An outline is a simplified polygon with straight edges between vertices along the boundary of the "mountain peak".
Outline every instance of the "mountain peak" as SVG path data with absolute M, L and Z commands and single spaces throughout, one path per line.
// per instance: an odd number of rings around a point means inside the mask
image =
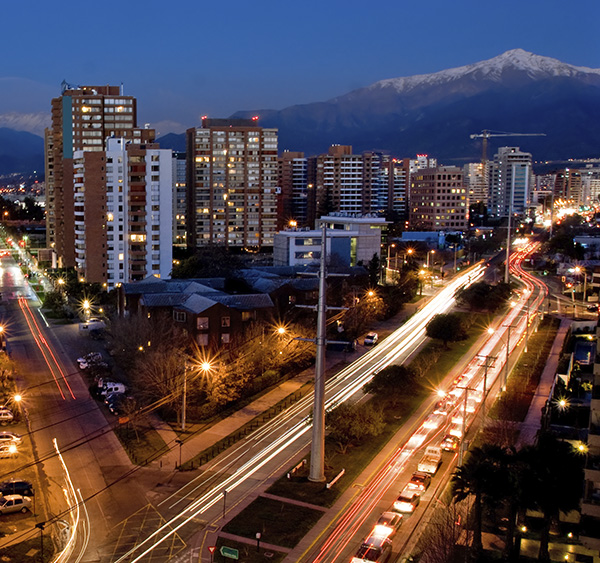
M 553 58 L 541 56 L 518 48 L 506 52 L 491 59 L 430 74 L 410 76 L 383 80 L 371 85 L 367 89 L 393 88 L 399 93 L 406 93 L 420 86 L 430 86 L 453 82 L 465 77 L 501 82 L 506 72 L 515 71 L 523 73 L 532 78 L 541 78 L 561 76 L 570 77 L 580 74 L 591 74 L 600 76 L 600 69 L 594 69 L 570 65 Z

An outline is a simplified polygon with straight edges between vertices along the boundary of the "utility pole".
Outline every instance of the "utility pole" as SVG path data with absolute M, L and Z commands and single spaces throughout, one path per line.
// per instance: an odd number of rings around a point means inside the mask
M 319 293 L 317 313 L 316 355 L 315 368 L 315 384 L 313 414 L 313 426 L 309 480 L 315 482 L 325 481 L 324 464 L 325 414 L 325 357 L 326 335 L 326 254 L 326 223 L 322 223 L 322 234 L 319 279 Z
M 482 417 L 485 424 L 486 410 L 486 401 L 488 389 L 487 388 L 487 376 L 489 368 L 493 367 L 494 363 L 497 358 L 496 356 L 491 356 L 489 355 L 483 356 L 477 355 L 484 359 L 484 363 L 479 366 L 484 368 L 483 384 L 482 403 Z

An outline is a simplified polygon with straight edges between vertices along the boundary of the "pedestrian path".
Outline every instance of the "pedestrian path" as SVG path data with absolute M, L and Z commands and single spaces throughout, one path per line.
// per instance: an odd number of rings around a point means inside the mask
M 562 318 L 561 323 L 559 327 L 537 388 L 524 421 L 520 426 L 520 432 L 517 445 L 518 448 L 529 444 L 533 444 L 537 434 L 541 427 L 542 421 L 542 412 L 550 395 L 555 379 L 561 352 L 565 338 L 573 320 L 566 318 Z

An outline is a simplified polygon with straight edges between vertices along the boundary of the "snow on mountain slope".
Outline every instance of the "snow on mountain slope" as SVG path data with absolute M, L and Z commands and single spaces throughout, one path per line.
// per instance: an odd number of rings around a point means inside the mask
M 399 93 L 408 93 L 416 88 L 437 86 L 467 77 L 471 77 L 480 80 L 490 80 L 496 82 L 501 82 L 505 71 L 519 71 L 525 73 L 532 78 L 559 77 L 571 77 L 581 74 L 590 74 L 600 77 L 600 69 L 594 69 L 570 65 L 555 59 L 541 56 L 519 49 L 514 49 L 488 60 L 468 65 L 445 70 L 436 73 L 388 79 L 377 82 L 366 88 L 370 90 L 392 88 Z

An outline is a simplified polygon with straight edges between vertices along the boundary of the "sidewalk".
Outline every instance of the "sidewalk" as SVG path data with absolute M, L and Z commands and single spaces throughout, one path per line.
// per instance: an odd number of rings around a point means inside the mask
M 567 318 L 562 318 L 560 325 L 537 388 L 524 421 L 520 426 L 520 431 L 517 445 L 517 448 L 534 443 L 537 433 L 541 427 L 542 410 L 545 406 L 548 399 L 555 380 L 561 350 L 572 320 Z
M 177 440 L 181 439 L 173 428 L 157 417 L 151 417 L 152 424 L 169 448 L 168 452 L 150 464 L 151 468 L 160 468 L 164 470 L 176 470 L 181 459 L 182 464 L 194 458 L 197 454 L 210 447 L 220 440 L 234 433 L 257 416 L 265 412 L 300 389 L 305 384 L 314 381 L 314 366 L 283 382 L 248 405 L 208 428 L 184 437 L 180 452 Z M 395 317 L 379 323 L 373 328 L 379 333 L 380 338 L 384 338 L 399 327 L 405 319 L 412 315 L 429 296 L 425 294 L 422 299 L 415 303 L 408 303 Z M 336 373 L 346 365 L 351 363 L 371 349 L 360 345 L 356 351 L 351 353 L 331 352 L 326 355 L 326 371 L 328 377 L 332 371 Z

